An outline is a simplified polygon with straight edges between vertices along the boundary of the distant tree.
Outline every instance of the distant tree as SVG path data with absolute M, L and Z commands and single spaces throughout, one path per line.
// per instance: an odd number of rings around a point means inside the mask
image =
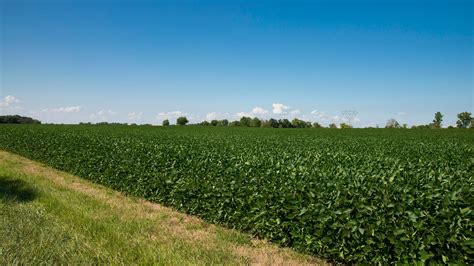
M 302 121 L 296 118 L 294 118 L 291 122 L 291 127 L 298 128 L 302 127 L 302 123 L 301 123 Z
M 335 123 L 331 123 L 330 125 L 329 123 L 329 128 L 335 129 L 336 127 L 337 129 L 337 125 Z
M 408 124 L 404 123 L 402 127 L 402 128 L 407 129 L 408 128 Z
M 238 121 L 233 121 L 229 123 L 230 128 L 231 127 L 240 126 L 240 122 Z
M 270 127 L 274 128 L 278 128 L 279 124 L 277 120 L 272 118 L 268 120 L 268 122 L 270 126 Z
M 0 124 L 40 124 L 42 123 L 38 120 L 28 117 L 17 115 L 3 115 L 5 116 L 0 116 Z
M 163 119 L 162 126 L 169 126 L 170 124 L 169 120 L 168 119 L 165 119 L 164 121 Z
M 433 121 L 432 122 L 431 127 L 434 128 L 441 128 L 443 119 L 443 115 L 439 111 L 435 113 L 435 116 Z
M 431 123 L 427 125 L 420 125 L 413 127 L 416 129 L 429 129 L 433 128 L 433 126 Z
M 227 119 L 222 119 L 224 120 L 219 120 L 217 126 L 228 126 L 229 122 Z
M 385 128 L 400 128 L 400 125 L 397 120 L 396 120 L 392 118 L 393 119 L 389 119 L 386 124 Z
M 244 116 L 240 118 L 240 126 L 249 127 L 251 122 L 251 118 L 250 117 L 246 117 Z
M 177 121 L 177 125 L 183 126 L 187 124 L 189 122 L 187 118 L 185 117 L 178 117 L 176 123 Z
M 314 128 L 322 128 L 322 125 L 317 122 L 314 122 L 312 126 Z
M 352 125 L 344 123 L 341 123 L 340 126 L 341 129 L 345 129 L 352 128 Z
M 292 128 L 293 126 L 291 122 L 287 119 L 286 118 L 284 119 L 275 120 L 277 123 L 277 127 L 280 128 Z
M 255 117 L 250 121 L 250 126 L 253 127 L 261 127 L 261 120 L 259 118 Z
M 218 124 L 218 120 L 213 120 L 210 122 L 211 126 L 217 126 Z
M 306 128 L 311 127 L 311 123 L 295 118 L 296 119 L 293 119 L 291 123 L 292 127 L 299 128 Z
M 202 126 L 210 126 L 210 123 L 208 121 L 204 121 L 199 124 Z
M 454 128 L 451 124 L 450 126 L 449 124 L 448 129 L 454 129 Z
M 261 123 L 261 127 L 264 128 L 270 128 L 271 126 L 269 120 L 262 120 Z
M 460 128 L 468 128 L 473 123 L 473 119 L 470 112 L 462 112 L 457 115 L 458 119 L 456 123 L 457 127 Z

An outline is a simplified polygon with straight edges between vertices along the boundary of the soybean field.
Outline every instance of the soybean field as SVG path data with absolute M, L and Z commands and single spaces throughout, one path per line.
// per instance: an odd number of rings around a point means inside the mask
M 474 189 L 474 131 L 465 129 L 416 130 L 404 129 L 287 129 L 185 126 L 181 127 L 69 125 L 1 125 L 0 130 L 0 149 L 12 152 L 134 196 L 141 197 L 202 218 L 209 222 L 234 228 L 311 255 L 337 262 L 348 263 L 474 263 L 473 217 Z

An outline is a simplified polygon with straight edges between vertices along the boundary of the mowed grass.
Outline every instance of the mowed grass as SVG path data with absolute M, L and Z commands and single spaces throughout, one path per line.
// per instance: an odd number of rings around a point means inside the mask
M 282 264 L 325 264 L 321 260 L 294 252 L 288 249 L 279 248 L 264 241 L 254 239 L 249 235 L 232 230 L 208 224 L 197 218 L 183 214 L 157 204 L 126 196 L 107 188 L 89 182 L 69 174 L 46 167 L 41 164 L 7 152 L 0 151 L 0 264 L 32 264 L 49 263 L 87 264 L 91 263 L 183 265 L 198 264 L 265 264 L 269 265 Z

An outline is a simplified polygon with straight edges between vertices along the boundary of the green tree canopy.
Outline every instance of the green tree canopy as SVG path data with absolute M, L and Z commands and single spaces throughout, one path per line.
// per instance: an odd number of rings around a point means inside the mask
M 456 123 L 458 128 L 468 128 L 473 123 L 473 119 L 470 112 L 462 112 L 457 115 L 458 119 Z
M 229 122 L 227 119 L 222 119 L 224 120 L 219 120 L 217 126 L 228 126 Z
M 28 117 L 17 115 L 3 115 L 5 116 L 0 116 L 0 124 L 40 124 L 42 123 L 38 120 Z
M 179 125 L 183 126 L 187 124 L 189 122 L 187 118 L 185 117 L 180 117 L 178 118 L 177 119 L 177 125 Z
M 240 118 L 240 126 L 249 127 L 251 123 L 251 119 L 252 120 L 250 117 L 246 117 L 244 116 Z
M 253 118 L 250 122 L 250 126 L 253 127 L 261 127 L 261 120 L 258 118 L 257 117 Z
M 432 123 L 432 127 L 435 128 L 441 128 L 443 119 L 443 115 L 439 111 L 435 113 L 435 115 L 434 119 Z

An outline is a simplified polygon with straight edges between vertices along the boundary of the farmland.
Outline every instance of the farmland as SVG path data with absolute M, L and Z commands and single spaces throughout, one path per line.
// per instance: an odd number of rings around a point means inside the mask
M 0 149 L 10 151 L 128 194 L 144 198 L 202 218 L 206 221 L 238 229 L 309 254 L 340 262 L 355 262 L 376 263 L 425 261 L 430 262 L 473 263 L 473 217 L 474 135 L 472 130 L 334 129 L 279 129 L 176 127 L 110 126 L 11 125 L 0 127 Z

